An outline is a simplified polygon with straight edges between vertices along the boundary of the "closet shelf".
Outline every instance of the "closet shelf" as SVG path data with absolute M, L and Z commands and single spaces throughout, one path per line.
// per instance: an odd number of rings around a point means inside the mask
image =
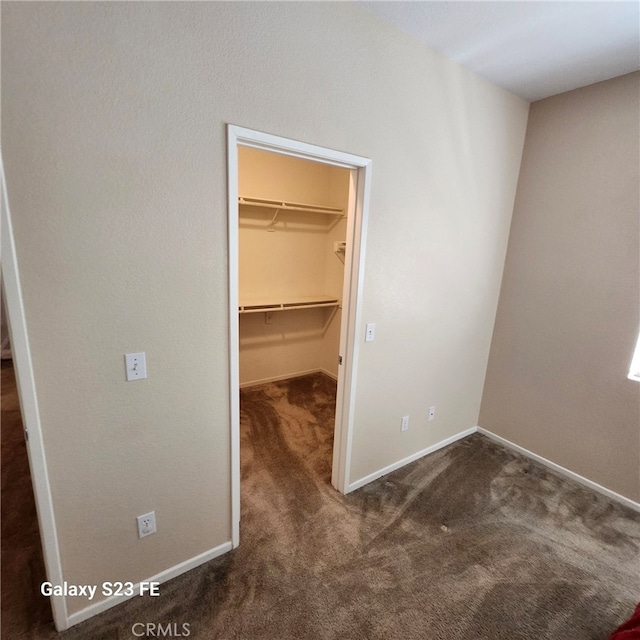
M 311 296 L 289 298 L 283 301 L 263 300 L 242 301 L 239 306 L 239 314 L 267 312 L 291 310 L 326 307 L 338 307 L 340 304 L 339 299 L 323 295 Z
M 238 199 L 239 205 L 287 211 L 291 211 L 307 213 L 319 213 L 331 216 L 341 217 L 345 217 L 345 211 L 341 208 L 330 207 L 286 201 L 281 201 L 241 196 Z

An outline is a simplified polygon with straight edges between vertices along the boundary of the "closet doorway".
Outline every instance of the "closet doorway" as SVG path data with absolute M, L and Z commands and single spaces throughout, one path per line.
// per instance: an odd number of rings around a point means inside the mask
M 365 158 L 229 125 L 228 130 L 228 177 L 231 434 L 233 546 L 239 545 L 240 501 L 240 388 L 318 372 L 337 380 L 331 484 L 343 494 L 349 491 L 349 467 L 356 364 L 360 337 L 359 293 L 363 276 L 364 250 L 371 161 Z

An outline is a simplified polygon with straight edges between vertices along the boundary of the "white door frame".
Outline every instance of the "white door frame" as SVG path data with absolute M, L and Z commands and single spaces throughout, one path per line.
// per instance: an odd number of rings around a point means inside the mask
M 7 308 L 6 313 L 17 385 L 24 428 L 28 436 L 26 443 L 47 579 L 54 584 L 63 584 L 62 567 L 56 530 L 51 488 L 49 482 L 39 411 L 19 275 L 14 238 L 3 165 L 0 156 L 1 216 L 1 240 L 0 247 L 2 270 L 2 281 Z M 50 600 L 55 625 L 58 632 L 68 628 L 67 608 L 64 596 L 51 595 Z
M 370 159 L 229 124 L 227 128 L 229 281 L 229 356 L 231 443 L 231 497 L 232 543 L 235 548 L 239 543 L 240 513 L 240 423 L 239 390 L 238 246 L 238 146 L 250 147 L 349 169 L 352 176 L 349 200 L 349 210 L 340 338 L 340 352 L 343 364 L 339 368 L 331 484 L 342 493 L 348 493 L 358 352 L 361 314 L 360 305 L 364 268 L 365 247 L 372 165 Z

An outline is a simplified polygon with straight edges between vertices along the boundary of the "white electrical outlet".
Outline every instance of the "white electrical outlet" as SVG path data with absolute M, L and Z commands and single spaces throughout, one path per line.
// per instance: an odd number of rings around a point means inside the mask
M 401 431 L 405 431 L 408 430 L 409 426 L 409 416 L 407 415 L 408 416 L 403 416 L 401 420 Z
M 435 406 L 431 406 L 429 409 L 428 417 L 428 421 L 431 421 L 435 419 L 435 414 L 436 408 Z
M 138 534 L 140 538 L 156 533 L 156 525 L 155 512 L 153 511 L 143 515 L 137 516 Z

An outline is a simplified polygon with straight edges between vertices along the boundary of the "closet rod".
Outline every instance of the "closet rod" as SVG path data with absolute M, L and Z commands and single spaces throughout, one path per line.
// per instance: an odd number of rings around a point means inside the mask
M 283 303 L 271 305 L 251 306 L 244 307 L 240 305 L 239 310 L 239 314 L 255 313 L 279 311 L 330 307 L 338 307 L 340 303 L 336 299 L 336 301 L 301 304 L 292 304 Z
M 313 205 L 283 201 L 279 201 L 263 199 L 244 197 L 241 196 L 237 199 L 240 205 L 259 207 L 301 212 L 316 213 L 320 213 L 328 215 L 341 216 L 345 216 L 344 209 L 331 207 L 326 207 L 319 205 Z

